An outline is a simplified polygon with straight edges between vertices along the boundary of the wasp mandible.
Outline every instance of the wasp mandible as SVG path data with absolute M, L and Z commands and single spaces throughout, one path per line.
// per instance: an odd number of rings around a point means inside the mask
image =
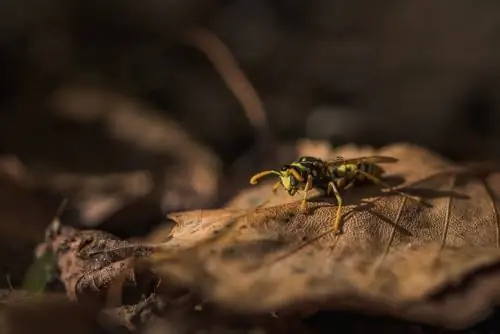
M 294 196 L 298 191 L 304 191 L 303 197 L 300 207 L 301 212 L 306 210 L 308 192 L 314 188 L 325 191 L 327 196 L 333 193 L 335 195 L 338 206 L 333 227 L 334 233 L 340 233 L 342 198 L 340 192 L 348 189 L 355 185 L 364 183 L 370 181 L 382 187 L 388 188 L 391 191 L 414 200 L 421 201 L 419 197 L 412 196 L 395 189 L 381 180 L 380 178 L 385 171 L 378 163 L 392 163 L 398 161 L 397 159 L 383 156 L 372 156 L 348 159 L 343 159 L 341 156 L 334 160 L 329 160 L 325 161 L 311 156 L 303 156 L 290 164 L 285 165 L 279 170 L 267 170 L 254 175 L 250 180 L 251 185 L 257 184 L 260 179 L 268 175 L 276 175 L 280 179 L 273 185 L 273 191 L 275 194 L 281 185 L 290 196 Z

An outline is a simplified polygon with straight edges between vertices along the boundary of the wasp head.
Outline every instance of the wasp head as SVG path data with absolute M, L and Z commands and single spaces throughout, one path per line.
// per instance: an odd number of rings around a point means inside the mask
M 299 189 L 300 183 L 303 182 L 303 177 L 292 167 L 286 164 L 280 171 L 280 180 L 282 184 L 284 189 L 287 191 L 290 196 L 294 196 Z
M 270 170 L 261 172 L 253 176 L 250 180 L 250 184 L 257 184 L 258 180 L 268 175 L 274 174 L 274 175 L 278 176 L 283 187 L 287 192 L 290 196 L 294 196 L 300 188 L 301 183 L 304 182 L 304 179 L 300 172 L 294 167 L 289 165 L 285 165 L 279 170 Z

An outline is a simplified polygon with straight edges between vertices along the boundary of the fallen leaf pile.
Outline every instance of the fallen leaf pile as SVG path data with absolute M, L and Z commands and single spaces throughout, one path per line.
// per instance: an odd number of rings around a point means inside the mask
M 167 216 L 174 223 L 159 227 L 145 239 L 125 240 L 100 230 L 81 230 L 61 224 L 58 217 L 47 228 L 45 242 L 38 247 L 37 257 L 44 262 L 32 267 L 26 285 L 36 287 L 45 284 L 45 280 L 37 280 L 37 270 L 49 277 L 50 261 L 55 261 L 56 276 L 62 284 L 60 292 L 42 298 L 37 294 L 22 295 L 21 302 L 0 301 L 0 319 L 15 334 L 33 330 L 16 315 L 31 310 L 48 332 L 53 331 L 51 312 L 65 306 L 70 314 L 82 306 L 81 316 L 73 322 L 88 321 L 81 333 L 94 333 L 97 327 L 107 333 L 286 333 L 324 333 L 303 322 L 326 312 L 333 312 L 330 320 L 355 332 L 376 328 L 389 333 L 405 331 L 420 332 L 428 325 L 459 329 L 479 323 L 491 313 L 500 300 L 500 228 L 497 212 L 500 175 L 488 166 L 457 166 L 422 148 L 403 144 L 389 146 L 379 150 L 349 146 L 336 149 L 320 144 L 304 143 L 298 147 L 299 155 L 311 155 L 326 159 L 342 156 L 348 158 L 376 155 L 395 157 L 397 162 L 384 164 L 384 181 L 404 192 L 423 199 L 419 202 L 371 184 L 358 185 L 343 192 L 342 235 L 331 233 L 337 202 L 315 190 L 310 195 L 307 214 L 298 211 L 301 196 L 291 197 L 282 189 L 274 196 L 271 191 L 274 180 L 246 188 L 223 208 L 172 213 Z M 365 316 L 363 324 L 344 312 L 354 312 L 392 317 L 391 322 L 373 321 Z M 9 294 L 18 299 L 19 293 L 12 290 Z
M 158 232 L 149 238 L 159 246 L 148 259 L 162 277 L 197 291 L 212 302 L 245 314 L 276 312 L 280 314 L 309 314 L 318 310 L 355 310 L 371 313 L 390 315 L 413 321 L 456 328 L 469 326 L 485 318 L 500 301 L 500 226 L 497 210 L 500 174 L 485 168 L 459 167 L 424 149 L 404 144 L 397 144 L 377 150 L 348 147 L 330 151 L 324 158 L 334 158 L 338 155 L 348 158 L 377 154 L 397 158 L 397 163 L 381 165 L 387 171 L 384 178 L 388 183 L 425 200 L 421 203 L 369 184 L 357 186 L 344 192 L 343 233 L 335 237 L 331 230 L 336 210 L 335 201 L 324 196 L 310 199 L 308 215 L 297 212 L 301 197 L 291 198 L 282 189 L 277 197 L 270 194 L 273 181 L 245 190 L 228 204 L 228 208 L 211 211 L 193 211 L 169 215 L 177 223 L 170 233 Z M 250 209 L 270 200 L 264 208 Z

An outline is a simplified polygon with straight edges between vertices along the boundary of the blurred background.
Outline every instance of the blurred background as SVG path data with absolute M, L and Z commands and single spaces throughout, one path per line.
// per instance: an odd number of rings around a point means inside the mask
M 72 199 L 65 221 L 76 225 L 99 226 L 122 237 L 144 235 L 170 211 L 220 206 L 245 185 L 252 173 L 295 159 L 293 147 L 298 139 L 330 141 L 334 147 L 349 143 L 378 146 L 404 141 L 422 145 L 455 160 L 497 160 L 500 156 L 500 2 L 489 0 L 420 0 L 375 2 L 368 0 L 107 0 L 4 0 L 0 2 L 0 160 L 1 187 L 0 230 L 4 245 L 0 254 L 1 273 L 8 274 L 13 285 L 21 281 L 26 263 L 31 262 L 33 245 L 43 240 L 43 232 L 63 196 Z M 12 266 L 12 258 L 18 259 L 19 271 Z

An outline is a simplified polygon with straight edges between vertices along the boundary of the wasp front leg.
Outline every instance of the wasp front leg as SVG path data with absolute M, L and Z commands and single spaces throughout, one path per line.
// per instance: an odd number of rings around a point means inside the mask
M 313 181 L 312 175 L 308 175 L 305 187 L 304 188 L 304 194 L 303 199 L 300 206 L 300 211 L 302 212 L 306 212 L 307 210 L 307 198 L 308 192 L 312 189 Z
M 275 195 L 277 195 L 277 192 L 279 187 L 281 183 L 280 181 L 279 181 L 275 183 L 272 189 L 272 193 Z

